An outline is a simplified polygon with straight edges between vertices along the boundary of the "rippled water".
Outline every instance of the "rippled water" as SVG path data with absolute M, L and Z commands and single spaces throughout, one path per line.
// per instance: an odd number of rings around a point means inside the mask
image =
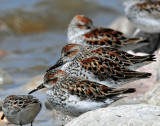
M 2 35 L 0 30 L 0 50 L 5 50 L 9 54 L 0 59 L 0 67 L 9 73 L 14 79 L 14 84 L 2 86 L 3 89 L 7 90 L 7 92 L 1 92 L 0 96 L 3 98 L 10 94 L 13 92 L 22 93 L 22 91 L 18 88 L 28 82 L 30 78 L 39 75 L 43 75 L 48 66 L 49 66 L 56 62 L 56 61 L 60 55 L 60 51 L 63 45 L 66 44 L 67 27 L 71 19 L 77 14 L 83 14 L 88 16 L 92 18 L 95 25 L 100 26 L 107 26 L 115 19 L 119 16 L 123 15 L 123 11 L 122 7 L 121 0 L 59 0 L 13 0 L 0 0 L 0 19 L 6 23 L 11 30 L 9 34 Z M 45 110 L 43 109 L 39 115 L 38 120 L 48 119 L 48 115 L 42 118 Z M 42 123 L 34 124 L 39 126 L 42 125 L 53 125 L 53 122 L 50 120 Z M 45 95 L 40 93 L 35 95 L 39 98 L 44 99 Z

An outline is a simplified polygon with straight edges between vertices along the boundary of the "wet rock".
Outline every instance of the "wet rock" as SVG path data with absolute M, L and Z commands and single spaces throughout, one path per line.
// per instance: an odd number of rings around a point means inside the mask
M 82 115 L 68 123 L 66 126 L 154 126 L 152 125 L 156 126 L 160 125 L 160 107 L 143 104 L 140 104 L 136 105 L 125 105 L 116 107 L 112 107 L 97 109 L 98 110 L 88 112 Z
M 136 28 L 133 26 L 127 18 L 122 16 L 123 17 L 119 17 L 108 26 L 110 28 L 123 32 L 127 37 L 131 37 L 133 34 Z
M 0 86 L 5 84 L 9 84 L 13 83 L 13 80 L 9 74 L 5 71 L 1 69 L 0 70 Z

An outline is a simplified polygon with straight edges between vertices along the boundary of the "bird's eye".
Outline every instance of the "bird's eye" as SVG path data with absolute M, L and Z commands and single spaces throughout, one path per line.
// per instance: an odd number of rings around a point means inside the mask
M 71 52 L 66 52 L 67 55 L 71 54 Z
M 66 56 L 67 56 L 74 52 L 75 51 L 68 51 L 70 52 L 66 52 L 65 55 Z
M 47 83 L 51 84 L 56 82 L 57 80 L 57 78 L 52 78 L 54 79 L 49 79 L 44 82 Z
M 67 55 L 71 54 L 71 52 L 67 52 L 63 55 L 65 56 L 69 56 Z

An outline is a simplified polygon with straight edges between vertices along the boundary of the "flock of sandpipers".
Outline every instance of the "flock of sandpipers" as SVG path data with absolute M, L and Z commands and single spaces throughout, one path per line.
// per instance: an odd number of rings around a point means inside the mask
M 121 86 L 127 83 L 140 79 L 149 78 L 151 75 L 151 73 L 144 72 L 140 72 L 136 71 L 138 68 L 151 63 L 155 61 L 154 55 L 138 56 L 133 55 L 126 52 L 127 51 L 149 43 L 149 40 L 145 38 L 127 38 L 122 32 L 107 28 L 99 27 L 95 27 L 91 19 L 83 15 L 76 15 L 71 21 L 68 28 L 68 44 L 63 47 L 61 51 L 61 55 L 60 59 L 56 63 L 56 64 L 47 69 L 44 78 L 44 82 L 30 92 L 28 93 L 30 94 L 34 92 L 43 88 L 47 88 L 46 94 L 46 98 L 49 102 L 55 109 L 60 111 L 65 114 L 72 116 L 78 116 L 88 111 L 94 110 L 98 108 L 105 107 L 118 100 L 124 97 L 122 94 L 131 93 L 135 92 L 137 90 L 133 88 L 121 88 Z M 152 33 L 160 33 L 160 1 L 142 0 L 123 0 L 126 15 L 131 22 L 138 28 L 145 32 Z M 4 114 L 1 118 L 2 120 L 5 116 L 12 124 L 22 125 L 30 123 L 32 124 L 35 118 L 41 109 L 41 104 L 39 100 L 35 97 L 31 95 L 12 95 L 7 97 L 4 101 L 2 108 Z

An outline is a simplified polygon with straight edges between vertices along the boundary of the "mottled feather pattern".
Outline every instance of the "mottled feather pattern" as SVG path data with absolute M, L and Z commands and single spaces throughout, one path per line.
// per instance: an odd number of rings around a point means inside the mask
M 87 17 L 83 18 L 81 15 L 77 15 L 76 18 L 85 24 L 91 23 L 92 24 L 93 24 L 92 20 Z
M 118 46 L 122 46 L 122 42 L 120 40 L 126 39 L 121 32 L 117 31 L 107 28 L 95 28 L 88 33 L 84 34 L 85 39 L 86 39 L 88 44 L 91 45 L 103 45 Z
M 116 62 L 117 63 L 126 67 L 127 65 L 127 67 L 134 64 L 139 63 L 147 62 L 151 62 L 155 61 L 155 57 L 154 56 L 156 55 L 140 56 L 135 56 L 123 51 L 118 50 L 118 49 L 106 47 L 101 47 L 97 49 L 91 51 L 91 53 L 98 54 L 100 56 L 107 58 Z
M 153 11 L 159 11 L 160 13 L 160 1 L 152 1 L 154 2 L 151 1 L 149 2 L 148 2 L 136 4 L 137 7 L 141 10 L 147 11 L 149 13 L 153 13 Z
M 37 99 L 30 95 L 26 96 L 17 97 L 16 95 L 12 95 L 8 97 L 4 100 L 4 106 L 10 106 L 10 108 L 11 110 L 13 106 L 17 107 L 18 106 L 21 108 L 25 108 L 27 106 L 35 103 L 39 103 L 39 101 Z
M 87 44 L 90 45 L 99 45 L 104 46 L 104 45 L 106 46 L 118 48 L 123 48 L 123 46 L 129 46 L 131 44 L 142 43 L 146 43 L 150 41 L 148 39 L 140 38 L 126 38 L 122 32 L 116 31 L 108 28 L 104 28 L 100 27 L 101 28 L 95 28 L 93 29 L 89 32 L 84 34 L 84 39 L 85 39 Z
M 109 80 L 110 78 L 114 80 L 114 81 L 118 81 L 120 79 L 127 79 L 137 77 L 139 78 L 147 76 L 145 77 L 147 77 L 151 75 L 150 73 L 143 73 L 130 70 L 123 67 L 119 65 L 113 61 L 106 59 L 105 59 L 98 57 L 91 57 L 86 59 L 85 59 L 80 62 L 81 66 L 87 70 L 92 72 L 95 76 L 96 77 L 101 81 L 102 81 L 108 78 Z
M 13 95 L 9 96 L 5 99 L 3 104 L 2 107 L 3 115 L 1 119 L 5 116 L 9 122 L 14 124 L 22 126 L 23 125 L 31 123 L 31 126 L 32 126 L 32 122 L 33 123 L 35 118 L 40 111 L 42 107 L 42 105 L 40 101 L 35 97 L 31 95 Z
M 130 90 L 130 91 L 127 89 L 118 89 L 112 88 L 102 85 L 98 84 L 98 83 L 87 80 L 83 80 L 75 77 L 68 77 L 65 81 L 61 83 L 62 87 L 63 88 L 67 89 L 70 93 L 74 95 L 78 95 L 80 97 L 84 99 L 89 99 L 87 98 L 94 100 L 99 100 L 106 99 L 108 97 L 112 97 L 120 94 L 127 93 L 128 90 L 128 93 L 134 92 L 136 90 L 134 89 Z
M 143 38 L 127 38 L 122 32 L 118 31 L 108 28 L 98 27 L 94 27 L 93 24 L 89 18 L 83 15 L 76 15 L 70 23 L 68 29 L 68 35 L 69 43 L 77 43 L 87 45 L 99 45 L 103 46 L 103 45 L 111 47 L 119 48 L 123 50 L 130 50 L 135 48 L 139 45 L 140 46 L 148 44 L 148 40 L 147 40 Z
M 159 33 L 160 31 L 160 1 L 155 1 L 150 0 L 146 1 L 142 0 L 124 0 L 123 3 L 125 11 L 125 13 L 127 17 L 136 27 L 142 31 L 146 32 L 147 33 Z
M 99 83 L 84 79 L 82 77 L 70 76 L 69 73 L 59 69 L 51 71 L 47 72 L 45 76 L 44 77 L 44 82 L 35 89 L 34 89 L 30 92 L 32 93 L 43 88 L 47 88 L 46 97 L 50 104 L 54 106 L 54 108 L 64 113 L 65 114 L 73 116 L 78 116 L 88 111 L 94 110 L 98 108 L 106 107 L 112 103 L 125 97 L 121 94 L 132 93 L 136 91 L 134 88 L 125 88 L 127 89 L 121 88 L 116 88 L 108 87 Z M 59 78 L 56 82 L 52 80 L 55 78 Z

